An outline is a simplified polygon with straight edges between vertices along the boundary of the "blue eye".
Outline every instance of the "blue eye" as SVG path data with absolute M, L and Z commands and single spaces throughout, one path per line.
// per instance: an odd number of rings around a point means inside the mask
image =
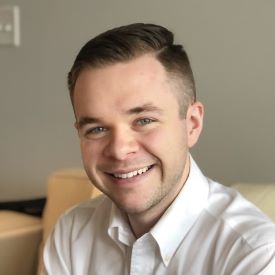
M 85 134 L 86 135 L 96 135 L 102 133 L 106 131 L 106 128 L 102 127 L 93 127 L 95 128 L 88 129 Z
M 137 124 L 141 125 L 141 126 L 149 124 L 153 122 L 153 120 L 149 118 L 142 118 L 144 119 L 139 119 L 137 122 Z

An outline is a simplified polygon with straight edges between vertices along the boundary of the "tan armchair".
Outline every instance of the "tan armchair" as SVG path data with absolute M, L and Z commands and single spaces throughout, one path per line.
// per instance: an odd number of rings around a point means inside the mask
M 82 201 L 88 200 L 95 197 L 101 193 L 91 183 L 82 169 L 67 169 L 58 171 L 50 175 L 48 182 L 47 202 L 43 214 L 42 219 L 25 214 L 19 213 L 12 211 L 0 211 L 0 275 L 34 275 L 41 269 L 41 260 L 42 250 L 44 243 L 52 229 L 58 218 L 65 210 Z
M 10 211 L 0 211 L 0 275 L 35 275 L 38 269 L 41 264 L 41 259 L 39 265 L 36 263 L 39 261 L 43 245 L 59 216 L 67 209 L 79 202 L 93 198 L 100 194 L 100 193 L 90 182 L 82 169 L 68 169 L 55 172 L 49 177 L 47 201 L 46 206 L 44 210 L 42 219 L 37 218 L 27 215 Z M 275 221 L 275 183 L 236 183 L 231 186 L 237 189 L 246 197 L 253 202 Z
M 30 275 L 35 274 L 37 268 L 38 248 L 42 238 L 42 228 L 41 219 L 12 211 L 6 211 L 2 210 L 0 213 L 0 275 Z

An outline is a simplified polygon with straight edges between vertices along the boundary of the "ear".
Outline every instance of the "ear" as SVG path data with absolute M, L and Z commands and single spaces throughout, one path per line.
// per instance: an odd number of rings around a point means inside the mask
M 188 147 L 190 148 L 194 146 L 197 142 L 198 140 L 203 127 L 204 105 L 200 102 L 196 102 L 189 106 L 189 107 L 187 111 L 186 119 L 187 129 L 187 135 Z

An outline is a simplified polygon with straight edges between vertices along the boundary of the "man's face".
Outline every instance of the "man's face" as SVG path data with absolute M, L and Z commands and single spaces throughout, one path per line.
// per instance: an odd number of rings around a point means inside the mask
M 200 132 L 202 118 L 195 118 L 202 115 L 198 107 L 189 106 L 186 119 L 179 116 L 179 106 L 174 86 L 169 81 L 168 76 L 162 65 L 152 56 L 145 55 L 128 62 L 118 63 L 95 69 L 83 70 L 77 80 L 74 93 L 74 105 L 76 117 L 76 126 L 79 132 L 81 149 L 84 166 L 87 173 L 93 184 L 113 200 L 118 206 L 129 214 L 138 214 L 148 210 L 164 208 L 168 207 L 183 185 L 188 175 L 188 150 L 196 141 Z

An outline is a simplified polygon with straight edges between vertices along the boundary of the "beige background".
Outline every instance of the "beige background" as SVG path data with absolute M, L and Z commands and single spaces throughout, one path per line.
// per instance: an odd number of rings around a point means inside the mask
M 77 137 L 73 127 L 74 120 L 66 87 L 66 75 L 80 47 L 91 37 L 111 27 L 138 21 L 163 24 L 175 32 L 177 41 L 184 44 L 190 56 L 197 83 L 198 97 L 205 104 L 206 110 L 205 128 L 200 141 L 193 154 L 203 170 L 207 175 L 226 184 L 233 181 L 275 181 L 274 161 L 275 157 L 274 141 L 275 133 L 274 117 L 275 45 L 275 1 L 267 0 L 216 0 L 198 1 L 122 0 L 111 1 L 103 0 L 44 0 L 7 1 L 1 0 L 0 4 L 18 4 L 21 10 L 21 47 L 17 48 L 0 47 L 0 120 L 1 124 L 0 147 L 0 201 L 37 197 L 45 194 L 47 175 L 56 168 L 81 166 Z

